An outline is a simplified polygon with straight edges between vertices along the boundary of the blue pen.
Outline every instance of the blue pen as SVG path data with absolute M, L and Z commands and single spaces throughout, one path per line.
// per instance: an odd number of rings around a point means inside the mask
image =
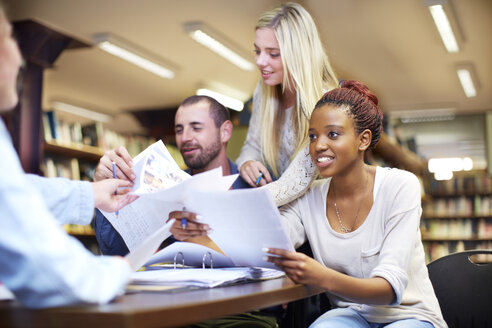
M 116 169 L 116 164 L 113 160 L 112 165 L 112 170 L 113 178 L 117 179 L 115 178 L 117 178 Z M 118 217 L 119 212 L 120 211 L 116 211 L 115 213 Z M 117 191 L 115 191 L 114 194 L 117 195 Z
M 187 227 L 187 219 L 185 218 L 181 218 L 181 226 L 184 231 Z M 183 211 L 185 211 L 185 207 L 183 207 Z
M 263 172 L 260 172 L 260 173 L 256 181 L 256 185 L 260 185 L 259 184 L 263 176 Z

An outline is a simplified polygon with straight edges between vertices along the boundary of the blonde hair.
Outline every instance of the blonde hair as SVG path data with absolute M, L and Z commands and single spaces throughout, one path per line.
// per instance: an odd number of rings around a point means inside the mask
M 292 119 L 296 145 L 295 152 L 291 156 L 291 160 L 304 146 L 307 141 L 308 122 L 317 101 L 322 96 L 323 90 L 331 90 L 338 85 L 337 79 L 328 59 L 314 22 L 310 14 L 300 5 L 296 3 L 289 2 L 262 15 L 256 25 L 256 29 L 269 28 L 273 30 L 279 44 L 281 58 L 284 69 L 284 76 L 282 85 L 268 86 L 262 82 L 261 123 L 261 147 L 263 161 L 272 171 L 275 176 L 279 177 L 278 154 L 281 124 L 285 120 L 284 112 L 281 108 L 281 96 L 286 89 L 296 90 L 296 102 L 292 111 Z

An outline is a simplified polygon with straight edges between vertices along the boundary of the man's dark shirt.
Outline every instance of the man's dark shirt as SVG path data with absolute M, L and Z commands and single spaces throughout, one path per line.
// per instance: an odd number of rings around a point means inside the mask
M 129 253 L 129 250 L 120 234 L 116 230 L 100 211 L 96 209 L 96 214 L 92 224 L 95 231 L 96 237 L 102 254 L 107 255 L 117 255 L 124 256 Z M 239 175 L 231 187 L 234 189 L 241 189 L 251 187 Z M 239 174 L 238 169 L 236 164 L 229 159 L 228 160 L 232 174 Z M 191 174 L 191 170 L 187 169 L 186 172 Z

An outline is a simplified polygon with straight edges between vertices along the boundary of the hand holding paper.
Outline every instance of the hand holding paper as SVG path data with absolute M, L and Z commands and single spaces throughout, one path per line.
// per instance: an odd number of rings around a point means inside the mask
M 194 213 L 187 211 L 174 211 L 169 213 L 169 217 L 168 221 L 175 218 L 175 221 L 171 228 L 171 232 L 176 239 L 181 241 L 185 241 L 191 238 L 202 236 L 206 236 L 210 229 L 209 225 L 200 221 L 200 216 Z M 183 220 L 187 221 L 184 227 L 183 225 Z
M 221 168 L 216 169 L 192 176 L 181 170 L 165 147 L 161 140 L 149 147 L 133 159 L 133 170 L 136 175 L 133 188 L 133 194 L 141 196 L 137 200 L 120 210 L 118 218 L 114 213 L 102 211 L 105 216 L 122 237 L 130 251 L 134 249 L 157 230 L 164 225 L 170 212 L 182 209 L 189 190 L 202 190 L 206 191 L 223 190 L 228 190 L 238 175 L 222 176 Z

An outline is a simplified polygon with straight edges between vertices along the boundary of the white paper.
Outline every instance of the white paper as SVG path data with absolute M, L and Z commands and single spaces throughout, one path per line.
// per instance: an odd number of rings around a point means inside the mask
M 182 210 L 190 189 L 203 191 L 228 190 L 239 175 L 222 176 L 222 167 L 191 176 L 179 168 L 161 141 L 159 140 L 134 158 L 134 170 L 136 174 L 135 184 L 132 193 L 140 196 L 138 199 L 120 210 L 118 215 L 109 212 L 101 211 L 121 236 L 131 252 L 166 223 L 170 211 Z M 152 174 L 152 179 L 148 178 Z
M 6 287 L 0 282 L 0 301 L 10 300 L 14 300 L 15 298 L 14 294 Z
M 150 284 L 191 286 L 200 287 L 208 287 L 208 288 L 231 284 L 251 280 L 256 280 L 273 279 L 281 277 L 285 275 L 282 271 L 259 268 L 234 267 L 236 268 L 208 269 L 197 269 L 193 268 L 183 269 L 165 269 L 135 272 L 131 276 L 132 282 L 138 284 Z
M 227 192 L 219 191 L 214 192 L 190 191 L 186 204 L 187 210 L 200 214 L 203 218 L 202 222 L 209 224 L 213 231 L 208 235 L 233 262 L 235 266 L 256 267 L 276 268 L 272 263 L 264 260 L 265 254 L 262 248 L 279 248 L 294 251 L 293 247 L 282 223 L 280 214 L 268 190 L 260 188 L 232 190 Z
M 119 216 L 113 213 L 101 211 L 108 220 L 122 237 L 129 250 L 132 251 L 137 247 L 156 231 L 166 224 L 169 212 L 177 210 L 182 210 L 182 205 L 177 203 L 157 202 L 155 200 L 144 197 L 139 198 L 119 211 Z
M 143 242 L 126 256 L 126 258 L 130 264 L 131 268 L 135 271 L 139 269 L 156 251 L 162 242 L 171 235 L 170 229 L 175 220 L 171 220 L 171 221 L 164 225 Z

